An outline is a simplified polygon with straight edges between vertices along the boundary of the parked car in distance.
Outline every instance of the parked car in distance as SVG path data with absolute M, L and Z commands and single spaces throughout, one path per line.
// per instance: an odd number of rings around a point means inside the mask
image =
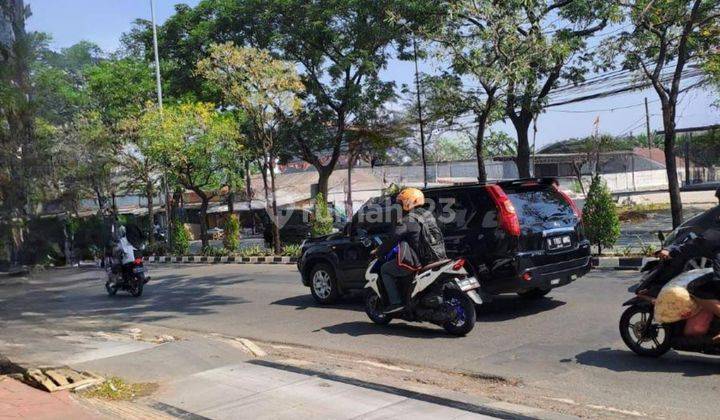
M 538 298 L 544 296 L 553 288 L 565 285 L 586 274 L 590 268 L 590 245 L 584 234 L 580 213 L 571 199 L 557 188 L 553 179 L 544 178 L 431 188 L 424 190 L 428 208 L 433 211 L 445 236 L 445 243 L 449 258 L 464 257 L 469 271 L 479 279 L 484 300 L 491 300 L 493 295 L 515 293 L 526 298 Z M 399 214 L 399 207 L 394 205 L 393 197 L 371 199 L 357 212 L 341 232 L 328 236 L 304 240 L 298 264 L 303 284 L 309 287 L 315 300 L 320 303 L 331 303 L 344 294 L 365 286 L 364 272 L 369 263 L 371 249 L 363 244 L 365 238 L 377 236 L 386 241 Z
M 281 243 L 286 244 L 299 244 L 304 240 L 310 237 L 311 231 L 311 222 L 314 216 L 310 210 L 297 208 L 282 208 L 279 210 L 280 220 L 280 235 Z M 261 218 L 263 225 L 263 236 L 267 245 L 271 247 L 273 234 L 271 217 L 267 212 L 263 212 Z M 344 226 L 345 222 L 344 216 L 338 213 L 334 208 L 329 208 L 334 220 L 333 227 L 339 230 Z
M 711 228 L 720 229 L 720 205 L 719 205 L 694 216 L 683 223 L 666 236 L 659 232 L 659 234 L 663 247 L 668 247 L 672 245 L 681 243 L 690 236 L 702 234 L 706 230 Z M 686 267 L 689 271 L 691 269 L 706 268 L 711 267 L 711 261 L 704 257 L 699 257 L 688 261 Z

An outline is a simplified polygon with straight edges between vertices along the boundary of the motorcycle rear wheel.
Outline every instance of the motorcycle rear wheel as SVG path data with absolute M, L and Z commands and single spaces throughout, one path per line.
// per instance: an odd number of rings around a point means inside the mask
M 375 323 L 381 325 L 387 325 L 391 321 L 391 317 L 383 313 L 384 306 L 380 297 L 373 291 L 369 291 L 366 296 L 365 303 L 365 307 L 366 313 L 371 320 Z
M 653 307 L 646 305 L 635 305 L 627 308 L 621 316 L 619 324 L 620 334 L 624 342 L 628 348 L 638 355 L 644 357 L 660 357 L 671 349 L 671 340 L 670 331 L 661 324 L 652 324 Z M 650 336 L 645 337 L 641 336 L 646 322 L 651 322 Z M 649 343 L 649 347 L 642 346 Z
M 142 295 L 145 282 L 143 277 L 136 277 L 132 280 L 133 284 L 130 287 L 130 292 L 133 297 L 139 297 Z
M 450 334 L 458 336 L 463 336 L 470 332 L 474 327 L 476 319 L 475 303 L 465 293 L 460 290 L 454 289 L 450 289 L 445 292 L 445 299 L 458 314 L 457 318 L 444 323 L 443 328 Z

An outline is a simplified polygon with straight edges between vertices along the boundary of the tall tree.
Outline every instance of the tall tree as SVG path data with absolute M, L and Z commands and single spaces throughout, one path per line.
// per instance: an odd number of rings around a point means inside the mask
M 39 164 L 35 141 L 35 111 L 34 94 L 31 81 L 31 65 L 34 59 L 36 34 L 27 32 L 25 26 L 26 19 L 30 16 L 30 9 L 25 5 L 23 0 L 7 0 L 0 3 L 0 91 L 0 199 L 3 209 L 3 222 L 9 224 L 12 238 L 13 262 L 18 262 L 25 234 L 24 225 L 29 213 L 31 179 Z
M 251 142 L 259 146 L 262 151 L 263 164 L 270 176 L 271 210 L 273 225 L 273 244 L 276 255 L 282 252 L 280 240 L 278 211 L 275 187 L 275 165 L 279 153 L 278 142 L 283 122 L 299 111 L 301 104 L 299 94 L 303 91 L 303 86 L 293 64 L 272 57 L 268 51 L 251 48 L 240 48 L 231 43 L 211 45 L 209 57 L 198 62 L 198 71 L 220 88 L 228 102 L 242 111 L 246 119 L 246 125 Z
M 268 17 L 264 24 L 273 29 L 273 44 L 285 58 L 299 64 L 305 89 L 305 102 L 313 117 L 310 121 L 315 128 L 313 134 L 295 136 L 298 151 L 304 160 L 312 164 L 319 173 L 318 190 L 327 197 L 328 181 L 339 159 L 348 128 L 361 119 L 363 110 L 379 107 L 394 96 L 394 83 L 383 81 L 379 76 L 380 71 L 385 68 L 392 53 L 391 45 L 409 35 L 405 28 L 389 18 L 396 2 L 379 2 L 371 0 L 338 1 L 334 0 L 323 0 L 309 3 L 301 0 L 275 0 L 258 2 L 257 16 Z M 306 129 L 296 133 L 309 133 Z
M 148 140 L 142 137 L 139 125 L 144 106 L 155 97 L 155 85 L 150 66 L 144 61 L 131 57 L 120 58 L 114 57 L 85 68 L 84 73 L 91 105 L 99 114 L 103 123 L 114 136 L 113 163 L 117 166 L 119 187 L 126 193 L 133 194 L 140 192 L 145 198 L 148 212 L 147 224 L 145 228 L 151 243 L 155 240 L 152 231 L 155 210 L 153 198 L 157 195 L 160 172 L 159 164 L 148 155 Z
M 195 193 L 201 201 L 200 212 L 200 232 L 203 249 L 208 246 L 207 225 L 207 212 L 210 200 L 216 196 L 225 184 L 221 170 L 224 161 L 233 155 L 238 146 L 234 141 L 236 128 L 231 116 L 218 113 L 213 105 L 208 103 L 184 103 L 166 107 L 162 113 L 156 108 L 149 108 L 143 116 L 140 123 L 140 135 L 148 141 L 147 155 L 161 164 L 175 183 Z
M 504 52 L 509 44 L 517 42 L 518 33 L 506 29 L 515 25 L 514 16 L 496 2 L 486 1 L 458 1 L 451 3 L 443 25 L 439 25 L 439 30 L 426 32 L 425 36 L 435 41 L 439 46 L 436 55 L 441 58 L 448 57 L 450 62 L 450 70 L 439 76 L 429 78 L 432 88 L 432 104 L 450 123 L 471 114 L 475 128 L 473 141 L 478 170 L 478 180 L 483 183 L 487 178 L 484 164 L 485 156 L 485 133 L 489 126 L 502 117 L 502 104 L 504 92 L 509 80 L 516 74 L 510 73 L 526 65 L 525 57 Z
M 623 52 L 623 67 L 637 71 L 648 80 L 657 94 L 661 103 L 664 132 L 665 161 L 668 179 L 673 226 L 676 227 L 682 223 L 683 215 L 675 155 L 676 131 L 676 109 L 679 95 L 683 89 L 682 82 L 688 63 L 702 60 L 720 44 L 720 33 L 717 29 L 717 22 L 720 17 L 720 3 L 714 0 L 637 0 L 627 3 L 628 18 L 634 30 L 622 33 L 619 38 L 619 51 Z
M 531 150 L 528 133 L 531 122 L 542 110 L 547 102 L 548 95 L 562 79 L 572 82 L 581 81 L 588 70 L 593 55 L 588 47 L 588 39 L 603 29 L 611 22 L 618 21 L 621 17 L 617 2 L 601 0 L 531 0 L 526 1 L 489 2 L 493 8 L 500 8 L 496 13 L 507 18 L 488 22 L 493 32 L 498 32 L 502 35 L 497 46 L 501 52 L 498 62 L 494 64 L 506 73 L 505 113 L 512 123 L 517 133 L 517 164 L 520 177 L 530 177 L 530 158 Z M 515 66 L 519 61 L 525 64 L 520 67 Z

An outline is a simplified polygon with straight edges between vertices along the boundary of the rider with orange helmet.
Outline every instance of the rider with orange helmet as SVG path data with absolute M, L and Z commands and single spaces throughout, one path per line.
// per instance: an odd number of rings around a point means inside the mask
M 395 258 L 383 264 L 381 271 L 381 276 L 391 304 L 385 313 L 397 312 L 403 308 L 402 299 L 398 291 L 397 282 L 412 276 L 417 269 L 423 266 L 446 258 L 443 238 L 434 216 L 428 209 L 424 208 L 425 200 L 424 194 L 418 188 L 405 188 L 397 195 L 396 200 L 402 209 L 402 217 L 394 229 L 392 238 L 381 245 L 375 252 L 381 258 L 390 254 L 395 246 L 401 245 L 403 251 Z

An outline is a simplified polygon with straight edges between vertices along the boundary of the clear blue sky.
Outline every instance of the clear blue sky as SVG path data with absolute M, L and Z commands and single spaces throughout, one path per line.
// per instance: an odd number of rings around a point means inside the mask
M 34 13 L 28 23 L 29 29 L 46 32 L 52 35 L 54 48 L 67 47 L 81 40 L 92 41 L 108 52 L 118 48 L 120 35 L 131 28 L 132 21 L 137 18 L 150 18 L 149 0 L 26 0 Z M 634 127 L 633 133 L 644 132 L 644 108 L 641 104 L 646 95 L 650 101 L 651 127 L 658 130 L 662 128 L 659 104 L 653 91 L 648 90 L 553 108 L 538 118 L 537 146 L 566 138 L 586 136 L 592 132 L 595 117 L 600 116 L 600 131 L 612 134 L 620 134 Z M 709 90 L 693 90 L 682 96 L 678 109 L 678 127 L 696 126 L 720 122 L 720 109 L 711 106 L 717 99 L 717 93 Z M 411 63 L 393 61 L 383 73 L 383 79 L 396 81 L 398 85 L 412 82 L 413 70 Z M 160 23 L 173 14 L 175 0 L 156 0 L 157 19 Z M 514 136 L 513 127 L 499 123 L 493 129 L 503 130 Z M 636 104 L 640 106 L 613 111 L 595 111 Z M 185 0 L 185 4 L 196 5 L 200 0 Z M 579 113 L 579 111 L 592 110 L 593 112 Z M 430 71 L 429 66 L 422 66 Z

